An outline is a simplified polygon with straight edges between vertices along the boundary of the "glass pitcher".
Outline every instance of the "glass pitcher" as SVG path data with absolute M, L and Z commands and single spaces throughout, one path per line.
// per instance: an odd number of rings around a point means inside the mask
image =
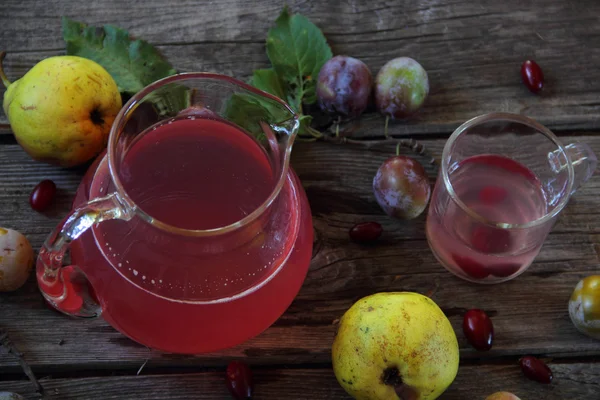
M 148 347 L 168 352 L 191 354 L 214 351 L 238 344 L 262 332 L 281 316 L 297 294 L 306 276 L 312 252 L 312 222 L 308 202 L 298 179 L 289 166 L 292 143 L 299 127 L 299 117 L 281 100 L 227 76 L 204 73 L 187 73 L 169 77 L 152 84 L 131 98 L 118 115 L 110 133 L 106 154 L 100 156 L 88 171 L 77 192 L 72 211 L 46 240 L 37 260 L 37 282 L 46 300 L 58 310 L 75 317 L 102 317 L 123 334 Z
M 524 116 L 504 113 L 493 113 L 480 116 L 466 122 L 453 133 L 444 147 L 440 171 L 431 200 L 426 225 L 428 242 L 434 254 L 444 267 L 457 276 L 475 283 L 497 283 L 513 279 L 527 269 L 539 252 L 546 237 L 572 194 L 593 175 L 597 165 L 597 159 L 590 147 L 583 143 L 575 143 L 564 146 L 549 129 Z

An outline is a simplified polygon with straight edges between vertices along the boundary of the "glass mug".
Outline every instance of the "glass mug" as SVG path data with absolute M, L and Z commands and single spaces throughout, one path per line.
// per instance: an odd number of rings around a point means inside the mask
M 150 85 L 131 98 L 118 115 L 111 130 L 106 154 L 99 157 L 86 174 L 76 194 L 73 210 L 48 238 L 41 249 L 36 266 L 38 284 L 46 300 L 58 310 L 76 317 L 101 317 L 123 334 L 148 347 L 168 352 L 192 354 L 214 351 L 238 344 L 262 332 L 282 315 L 297 294 L 306 276 L 312 252 L 312 221 L 308 202 L 298 179 L 289 166 L 291 147 L 299 127 L 299 117 L 281 100 L 227 76 L 204 73 L 185 73 L 166 78 Z
M 455 130 L 444 147 L 439 174 L 431 199 L 426 225 L 426 233 L 430 247 L 441 264 L 456 276 L 472 282 L 489 284 L 503 282 L 517 277 L 530 266 L 561 211 L 577 188 L 591 177 L 597 165 L 597 158 L 587 144 L 577 143 L 564 146 L 549 129 L 524 116 L 504 113 L 493 113 L 471 119 Z

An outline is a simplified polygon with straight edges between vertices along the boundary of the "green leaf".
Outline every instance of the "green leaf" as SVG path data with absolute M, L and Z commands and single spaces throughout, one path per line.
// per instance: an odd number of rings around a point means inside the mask
M 255 136 L 257 140 L 261 141 L 266 139 L 261 123 L 264 122 L 271 125 L 278 124 L 289 119 L 292 115 L 287 108 L 276 102 L 250 93 L 234 93 L 228 100 L 224 108 L 223 114 L 226 118 Z
M 132 94 L 136 93 L 149 84 L 164 77 L 176 74 L 176 70 L 172 66 L 151 44 L 142 40 L 132 40 L 127 31 L 111 25 L 106 25 L 102 27 L 93 27 L 62 17 L 62 29 L 63 37 L 66 43 L 67 54 L 91 59 L 104 67 L 114 79 L 121 92 Z
M 230 97 L 225 105 L 223 115 L 231 121 L 255 136 L 260 141 L 265 145 L 266 136 L 261 125 L 263 121 L 269 124 L 278 124 L 290 118 L 291 114 L 281 105 L 248 93 L 235 93 Z M 321 133 L 310 127 L 312 116 L 307 115 L 303 115 L 299 117 L 300 125 L 298 135 L 299 137 L 308 138 L 318 138 L 323 137 Z
M 190 93 L 190 89 L 186 86 L 176 83 L 169 83 L 155 90 L 146 96 L 143 100 L 153 103 L 158 114 L 161 118 L 174 117 L 191 105 Z
M 286 99 L 286 94 L 281 81 L 275 70 L 271 69 L 260 69 L 254 71 L 250 83 L 257 88 L 273 95 L 285 101 Z
M 274 95 L 286 102 L 296 113 L 301 113 L 301 104 L 298 102 L 296 97 L 292 96 L 287 88 L 281 80 L 276 71 L 272 69 L 260 69 L 254 71 L 250 83 L 251 84 L 259 89 Z
M 307 18 L 298 14 L 290 15 L 286 6 L 275 22 L 275 26 L 269 30 L 266 43 L 267 54 L 275 71 L 284 84 L 288 102 L 301 114 L 301 103 L 312 104 L 316 101 L 315 85 L 319 72 L 325 62 L 333 56 L 331 50 L 321 31 Z

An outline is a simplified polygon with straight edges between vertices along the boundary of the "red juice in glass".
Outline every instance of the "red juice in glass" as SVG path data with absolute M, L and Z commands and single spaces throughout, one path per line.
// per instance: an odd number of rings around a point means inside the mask
M 476 117 L 464 123 L 453 132 L 444 147 L 437 181 L 430 201 L 426 225 L 426 234 L 432 252 L 445 268 L 459 277 L 472 282 L 488 284 L 507 281 L 523 273 L 532 263 L 561 212 L 576 189 L 591 177 L 598 162 L 592 150 L 584 143 L 575 143 L 564 146 L 550 130 L 533 120 L 521 115 L 502 113 L 491 113 Z
M 493 227 L 474 219 L 454 202 L 449 202 L 443 212 L 430 214 L 426 228 L 432 250 L 444 265 L 458 275 L 470 280 L 499 279 L 508 278 L 519 273 L 531 263 L 539 251 L 540 243 L 526 248 L 528 231 L 514 231 Z M 523 165 L 507 157 L 489 154 L 469 157 L 461 161 L 450 173 L 450 180 L 457 196 L 469 209 L 489 221 L 501 221 L 508 224 L 522 224 L 538 219 L 546 214 L 546 199 L 540 181 L 534 173 Z
M 279 195 L 263 214 L 249 224 L 230 233 L 206 237 L 186 237 L 167 233 L 136 216 L 130 221 L 110 220 L 96 225 L 72 243 L 71 252 L 100 299 L 103 317 L 125 335 L 152 348 L 179 353 L 200 353 L 231 346 L 256 335 L 274 322 L 292 302 L 306 275 L 312 250 L 312 224 L 308 205 L 297 177 L 290 171 Z M 261 146 L 249 134 L 222 120 L 194 117 L 186 117 L 162 122 L 136 137 L 125 154 L 120 166 L 119 176 L 125 190 L 140 209 L 159 221 L 185 229 L 208 230 L 230 225 L 252 213 L 269 197 L 277 183 L 277 171 Z M 105 157 L 87 175 L 77 194 L 76 204 L 115 191 L 109 175 L 107 161 Z

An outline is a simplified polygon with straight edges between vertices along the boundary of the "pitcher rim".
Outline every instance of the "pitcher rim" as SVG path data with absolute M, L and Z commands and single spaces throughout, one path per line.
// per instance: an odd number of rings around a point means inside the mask
M 263 214 L 278 196 L 285 183 L 289 166 L 293 140 L 299 131 L 299 115 L 284 101 L 277 97 L 230 76 L 222 74 L 206 72 L 185 72 L 166 77 L 151 83 L 131 97 L 118 113 L 112 126 L 109 135 L 107 156 L 110 176 L 115 187 L 116 192 L 124 203 L 138 216 L 151 225 L 168 232 L 187 236 L 206 237 L 218 235 L 234 231 L 247 225 Z M 232 84 L 242 89 L 278 103 L 289 112 L 291 118 L 278 122 L 282 124 L 291 120 L 295 122 L 290 134 L 291 140 L 285 151 L 281 173 L 272 191 L 263 203 L 246 216 L 228 225 L 207 229 L 188 229 L 175 226 L 159 220 L 147 213 L 133 201 L 125 189 L 117 173 L 118 169 L 116 164 L 117 140 L 118 134 L 124 127 L 128 120 L 128 116 L 147 95 L 159 88 L 167 84 L 184 80 L 191 80 L 198 79 L 222 81 Z
M 535 227 L 546 223 L 558 215 L 568 203 L 574 182 L 574 168 L 565 147 L 555 134 L 548 128 L 536 121 L 528 117 L 522 115 L 510 113 L 495 112 L 493 113 L 488 113 L 477 116 L 465 122 L 455 129 L 446 143 L 443 150 L 441 166 L 441 171 L 444 185 L 452 200 L 469 216 L 487 225 L 502 229 L 525 229 Z M 455 192 L 448 173 L 450 153 L 458 137 L 470 128 L 476 125 L 490 121 L 507 121 L 519 123 L 528 126 L 545 135 L 560 151 L 565 156 L 568 176 L 567 184 L 564 190 L 565 195 L 561 199 L 559 203 L 551 211 L 536 219 L 522 224 L 514 224 L 489 220 L 473 210 L 464 203 Z

